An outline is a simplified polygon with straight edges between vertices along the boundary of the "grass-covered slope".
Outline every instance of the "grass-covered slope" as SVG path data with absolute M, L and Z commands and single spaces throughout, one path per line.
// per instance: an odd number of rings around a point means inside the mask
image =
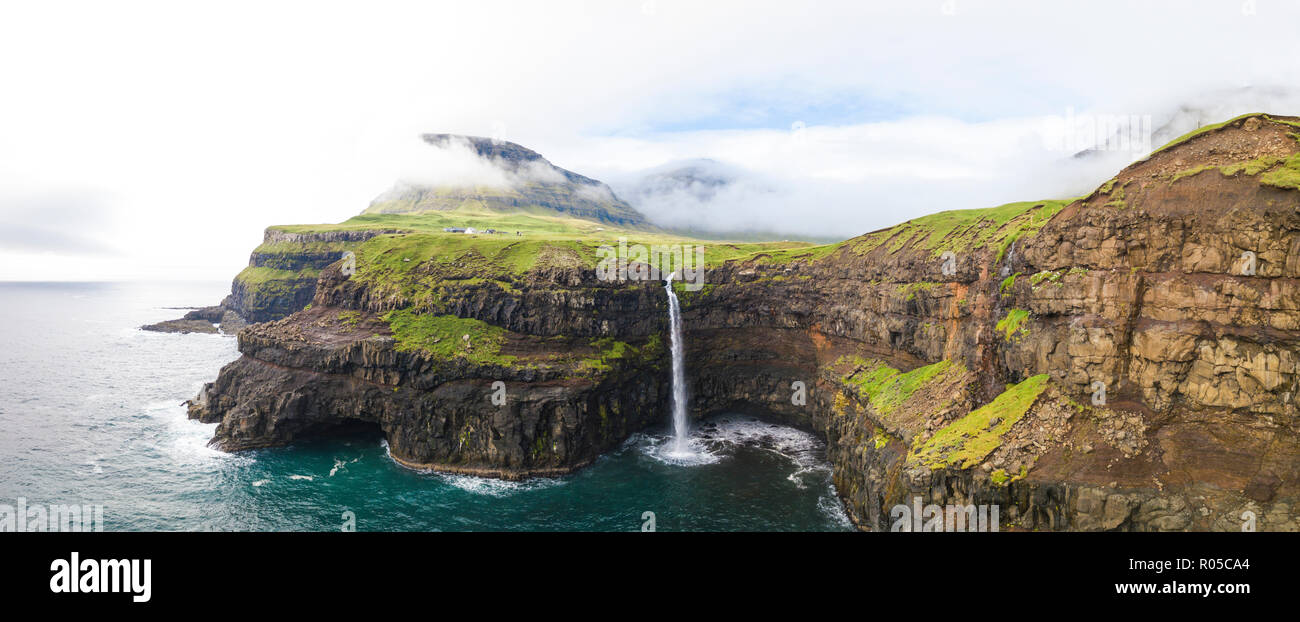
M 726 260 L 762 253 L 796 252 L 812 245 L 801 242 L 779 242 L 749 243 L 692 239 L 671 234 L 616 227 L 586 220 L 553 215 L 470 212 L 425 212 L 417 214 L 365 214 L 336 225 L 297 225 L 276 228 L 289 232 L 304 233 L 375 229 L 397 230 L 401 232 L 377 236 L 355 247 L 358 261 L 356 278 L 376 284 L 405 282 L 419 275 L 433 274 L 442 279 L 461 279 L 512 280 L 524 276 L 549 260 L 577 261 L 584 267 L 594 269 L 598 260 L 597 250 L 602 246 L 618 247 L 622 240 L 629 246 L 679 245 L 704 248 L 705 266 L 715 266 Z M 447 227 L 472 227 L 479 231 L 495 229 L 497 233 L 456 233 L 443 231 Z
M 1172 140 L 1154 151 L 1149 155 L 1155 155 L 1187 142 L 1194 138 L 1211 133 L 1236 124 L 1250 118 L 1257 118 L 1272 122 L 1290 125 L 1300 129 L 1300 123 L 1293 118 L 1283 116 L 1271 115 L 1256 112 L 1243 114 L 1225 121 L 1204 126 L 1186 133 Z
M 990 208 L 944 211 L 914 219 L 893 227 L 869 233 L 842 243 L 855 254 L 865 254 L 883 247 L 890 254 L 906 248 L 927 250 L 935 257 L 940 257 L 947 251 L 966 253 L 981 249 L 996 249 L 999 260 L 1009 246 L 1019 238 L 1032 235 L 1073 199 L 1048 200 L 1012 203 Z
M 570 182 L 554 183 L 534 183 L 505 186 L 479 186 L 435 187 L 400 185 L 374 201 L 363 213 L 370 214 L 411 214 L 425 212 L 479 212 L 524 213 L 542 215 L 557 214 L 609 224 L 646 229 L 655 229 L 641 215 L 602 184 L 593 185 Z
M 1248 181 L 1258 184 L 1265 193 L 1277 190 L 1300 190 L 1300 118 L 1251 113 L 1220 123 L 1205 126 L 1178 138 L 1121 171 L 1082 201 L 1083 208 L 1126 209 L 1141 209 L 1153 204 L 1170 205 L 1169 193 L 1204 194 L 1204 201 L 1214 201 L 1225 189 L 1224 183 Z
M 1046 388 L 1048 383 L 1048 374 L 1040 374 L 1008 387 L 992 401 L 937 431 L 927 440 L 913 448 L 908 459 L 935 468 L 954 466 L 961 468 L 970 468 L 978 464 L 988 455 L 1000 446 L 1002 437 L 1023 417 Z

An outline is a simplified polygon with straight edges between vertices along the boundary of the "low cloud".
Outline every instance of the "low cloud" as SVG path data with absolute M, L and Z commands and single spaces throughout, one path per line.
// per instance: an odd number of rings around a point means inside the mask
M 915 117 L 894 121 L 843 126 L 794 125 L 789 131 L 762 130 L 685 132 L 656 136 L 641 143 L 625 142 L 616 150 L 630 153 L 658 149 L 670 155 L 709 157 L 703 160 L 675 158 L 656 167 L 636 171 L 606 170 L 619 194 L 659 225 L 715 232 L 773 232 L 812 237 L 849 237 L 943 210 L 988 207 L 1016 201 L 1074 197 L 1088 193 L 1124 167 L 1185 132 L 1247 112 L 1300 113 L 1300 95 L 1286 88 L 1244 88 L 1214 91 L 1106 109 L 1064 108 L 1059 114 L 974 122 L 942 117 Z
M 399 184 L 410 186 L 464 188 L 482 187 L 497 188 L 515 188 L 532 184 L 562 184 L 568 181 L 564 173 L 556 167 L 542 160 L 508 161 L 499 157 L 480 155 L 467 137 L 455 137 L 436 145 L 413 138 L 403 142 L 396 155 L 400 170 L 396 177 Z M 603 199 L 608 199 L 608 191 L 594 186 L 590 191 Z
M 421 186 L 440 186 L 463 187 L 483 186 L 492 187 L 511 187 L 517 183 L 517 178 L 496 163 L 480 156 L 467 141 L 453 140 L 441 146 L 429 145 L 414 138 L 401 146 L 398 157 L 401 168 L 397 180 L 406 184 Z

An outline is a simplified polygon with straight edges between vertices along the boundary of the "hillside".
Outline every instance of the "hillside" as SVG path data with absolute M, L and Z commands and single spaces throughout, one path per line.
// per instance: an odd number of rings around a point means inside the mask
M 511 142 L 479 137 L 444 134 L 426 134 L 421 139 L 434 148 L 460 147 L 470 151 L 501 172 L 507 183 L 496 185 L 429 185 L 403 180 L 373 201 L 366 210 L 365 214 L 401 214 L 431 211 L 457 211 L 519 213 L 566 216 L 635 229 L 654 229 L 643 216 L 621 199 L 605 184 L 554 165 L 536 152 Z

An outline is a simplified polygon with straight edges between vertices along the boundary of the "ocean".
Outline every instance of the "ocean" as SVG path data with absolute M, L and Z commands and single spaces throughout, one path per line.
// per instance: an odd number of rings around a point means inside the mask
M 686 463 L 661 459 L 661 447 L 671 436 L 668 404 L 663 407 L 664 427 L 639 434 L 592 465 L 568 476 L 514 482 L 409 470 L 390 460 L 383 437 L 315 440 L 288 447 L 228 454 L 206 447 L 215 426 L 186 419 L 183 403 L 238 355 L 234 336 L 154 333 L 137 330 L 140 325 L 178 317 L 184 312 L 171 307 L 212 305 L 228 293 L 228 282 L 202 283 L 0 283 L 0 503 L 102 505 L 104 531 L 336 531 L 349 526 L 361 531 L 639 531 L 651 524 L 658 531 L 839 531 L 852 529 L 832 487 L 823 443 L 813 435 L 737 413 L 715 417 L 694 427 L 693 444 L 704 449 L 706 459 Z

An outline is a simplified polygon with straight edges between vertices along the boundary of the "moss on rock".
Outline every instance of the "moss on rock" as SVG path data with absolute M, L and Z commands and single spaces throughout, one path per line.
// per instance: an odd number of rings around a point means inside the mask
M 1018 422 L 1023 418 L 1048 385 L 1048 374 L 1041 374 L 1027 379 L 1019 384 L 1009 385 L 1005 391 L 988 403 L 936 432 L 928 439 L 916 445 L 909 454 L 909 461 L 926 465 L 934 469 L 947 467 L 970 468 L 977 465 L 1000 445 L 1002 437 Z

